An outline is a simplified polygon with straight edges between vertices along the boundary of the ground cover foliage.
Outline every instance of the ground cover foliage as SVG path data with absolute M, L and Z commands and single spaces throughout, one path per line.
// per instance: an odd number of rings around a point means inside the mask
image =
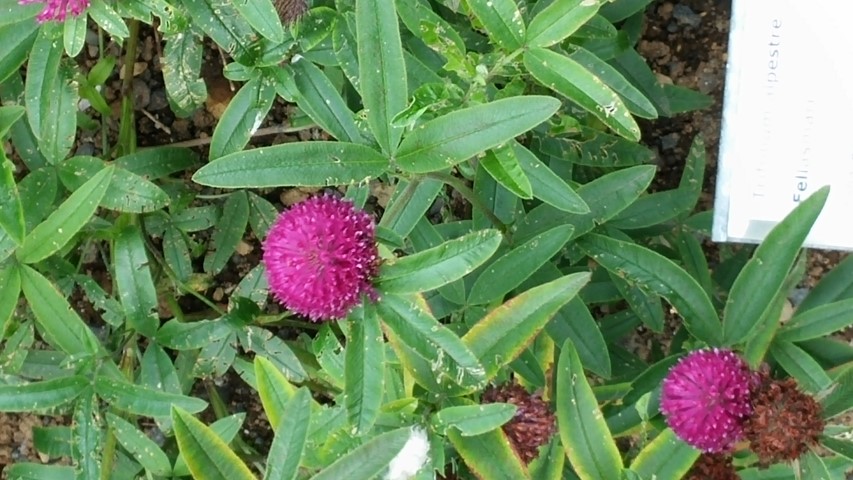
M 637 120 L 670 116 L 709 105 L 706 95 L 660 82 L 636 50 L 649 0 L 313 0 L 212 0 L 32 1 L 0 0 L 0 189 L 0 411 L 63 415 L 67 424 L 37 430 L 34 446 L 49 462 L 19 462 L 5 468 L 7 478 L 392 479 L 462 478 L 515 479 L 841 478 L 853 463 L 853 445 L 842 417 L 853 405 L 853 348 L 832 336 L 853 323 L 853 259 L 846 259 L 789 312 L 788 297 L 806 268 L 801 247 L 830 192 L 823 188 L 804 201 L 757 248 L 724 246 L 710 264 L 706 252 L 711 213 L 696 211 L 705 169 L 705 146 L 695 137 L 677 189 L 649 192 L 656 170 L 653 153 L 641 144 Z M 170 108 L 177 117 L 191 116 L 208 98 L 201 60 L 206 47 L 222 51 L 225 77 L 238 88 L 214 129 L 208 148 L 137 147 L 131 78 L 141 24 L 154 26 L 163 44 L 160 60 Z M 219 386 L 229 375 L 250 386 L 268 421 L 273 440 L 263 448 L 250 442 L 244 412 L 230 409 Z M 317 139 L 262 146 L 253 138 L 275 103 L 296 105 L 285 131 L 313 130 Z M 105 55 L 89 70 L 76 63 L 89 31 L 124 46 L 124 58 Z M 117 74 L 124 82 L 120 106 L 113 110 L 102 95 L 104 82 Z M 282 207 L 278 193 L 299 188 L 312 198 Z M 101 141 L 93 154 L 77 154 L 83 136 Z M 252 243 L 264 254 L 237 265 Z

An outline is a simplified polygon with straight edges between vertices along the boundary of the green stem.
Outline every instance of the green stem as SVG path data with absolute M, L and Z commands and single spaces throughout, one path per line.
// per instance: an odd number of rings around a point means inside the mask
M 125 155 L 134 152 L 136 148 L 135 123 L 132 88 L 133 76 L 133 72 L 137 51 L 139 32 L 139 22 L 136 20 L 131 20 L 129 24 L 129 36 L 126 44 L 125 61 L 123 66 L 124 70 L 124 76 L 121 87 L 122 103 L 119 133 L 119 155 Z
M 495 227 L 499 229 L 502 233 L 507 234 L 509 230 L 507 225 L 502 222 L 481 200 L 469 186 L 461 179 L 446 173 L 437 172 L 427 173 L 427 177 L 439 180 L 453 188 L 475 208 L 479 209 L 490 221 Z

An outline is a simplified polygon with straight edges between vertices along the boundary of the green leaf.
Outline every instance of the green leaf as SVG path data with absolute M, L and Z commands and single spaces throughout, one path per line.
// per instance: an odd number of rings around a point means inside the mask
M 176 350 L 187 350 L 200 349 L 209 343 L 223 338 L 229 335 L 232 331 L 228 324 L 222 320 L 203 320 L 186 323 L 173 319 L 161 326 L 155 337 L 158 344 Z
M 4 152 L 0 149 L 0 230 L 4 231 L 16 244 L 21 244 L 26 233 L 25 226 L 23 208 L 20 195 L 14 177 L 14 165 L 6 157 Z
M 431 425 L 436 431 L 444 433 L 454 427 L 462 437 L 481 435 L 498 428 L 513 418 L 517 409 L 516 405 L 509 403 L 489 403 L 491 404 L 457 406 L 445 408 L 435 413 L 431 419 Z
M 282 43 L 285 38 L 285 32 L 282 26 L 278 12 L 270 0 L 239 0 L 232 3 L 246 21 L 261 35 L 275 43 Z
M 44 340 L 51 345 L 70 355 L 93 355 L 99 350 L 99 342 L 93 333 L 50 281 L 35 270 L 23 264 L 20 268 L 22 289 L 30 307 L 33 311 L 37 324 L 41 329 Z
M 556 403 L 559 432 L 562 443 L 568 457 L 577 474 L 583 479 L 620 479 L 622 471 L 622 460 L 618 449 L 612 437 L 590 386 L 585 376 L 582 365 L 571 340 L 567 340 L 562 347 L 557 367 Z
M 530 181 L 522 168 L 516 155 L 515 150 L 512 146 L 504 146 L 488 151 L 480 161 L 480 163 L 487 172 L 498 182 L 519 197 L 526 199 L 531 199 L 533 190 Z
M 440 323 L 430 314 L 421 297 L 402 297 L 394 295 L 387 295 L 375 306 L 393 342 L 399 342 L 428 364 L 429 372 L 413 372 L 427 374 L 439 385 L 451 383 L 467 388 L 481 387 L 485 380 L 483 368 L 475 355 L 453 331 Z
M 676 436 L 671 429 L 667 428 L 663 431 L 642 449 L 631 465 L 631 470 L 644 479 L 650 478 L 671 479 L 683 478 L 701 453 L 685 443 Z
M 72 58 L 77 56 L 81 52 L 85 42 L 85 38 L 87 27 L 88 14 L 84 14 L 80 16 L 68 16 L 63 23 L 63 44 L 67 55 Z
M 206 84 L 200 77 L 201 64 L 203 48 L 200 39 L 190 32 L 181 32 L 171 35 L 165 35 L 164 39 L 166 43 L 161 61 L 164 82 L 170 105 L 178 117 L 188 117 L 203 104 L 207 96 Z
M 534 154 L 517 142 L 513 142 L 513 149 L 521 167 L 529 179 L 533 195 L 544 202 L 562 211 L 577 214 L 586 214 L 590 212 L 590 208 L 583 199 L 576 193 L 574 189 L 555 173 Z
M 70 478 L 75 478 L 75 468 L 68 466 L 47 465 L 23 462 L 7 466 L 4 472 L 9 479 L 16 480 L 66 480 Z
M 797 312 L 788 322 L 782 325 L 777 337 L 780 340 L 795 342 L 821 337 L 844 329 L 853 323 L 853 299 L 848 299 L 816 307 L 803 313 Z
M 664 327 L 665 315 L 662 305 L 658 296 L 645 290 L 641 287 L 632 284 L 628 281 L 611 272 L 609 275 L 613 284 L 628 304 L 631 309 L 651 331 L 661 333 Z
M 598 323 L 592 316 L 588 308 L 579 297 L 575 297 L 557 312 L 545 328 L 546 333 L 556 344 L 560 345 L 568 339 L 571 339 L 585 368 L 599 376 L 606 378 L 611 377 L 611 361 L 606 342 Z
M 589 274 L 587 272 L 571 274 L 538 286 L 524 292 L 491 311 L 468 331 L 462 339 L 484 366 L 487 379 L 493 378 L 499 368 L 515 359 L 542 329 L 560 308 L 570 301 L 589 280 Z
M 109 185 L 115 168 L 111 166 L 103 169 L 91 178 L 82 186 L 74 192 L 43 222 L 37 226 L 25 237 L 23 245 L 17 252 L 18 259 L 25 263 L 34 263 L 42 260 L 57 252 L 67 244 L 77 232 L 85 226 L 95 212 Z
M 559 252 L 570 238 L 574 229 L 571 225 L 562 225 L 540 234 L 506 253 L 489 265 L 477 278 L 473 285 L 469 294 L 468 303 L 472 305 L 489 303 L 502 297 L 520 285 L 550 259 Z
M 404 179 L 400 179 L 395 187 L 394 193 L 385 212 L 379 222 L 379 226 L 388 228 L 402 237 L 408 237 L 433 204 L 435 199 L 442 190 L 444 185 L 440 180 L 426 178 L 418 182 L 409 182 Z
M 17 267 L 13 265 L 0 267 L 0 338 L 3 338 L 6 330 L 7 323 L 11 318 L 17 307 L 19 297 L 21 290 L 21 279 Z
M 265 412 L 270 421 L 270 425 L 277 426 L 283 421 L 286 405 L 292 400 L 296 393 L 296 389 L 278 369 L 268 360 L 260 355 L 254 358 L 254 371 L 256 379 L 258 393 Z
M 183 282 L 188 282 L 193 272 L 192 260 L 190 254 L 186 241 L 181 231 L 170 224 L 164 232 L 162 243 L 164 259 L 167 265 L 171 268 L 177 279 Z
M 121 169 L 126 170 L 137 175 L 151 180 L 163 178 L 175 173 L 182 172 L 198 164 L 198 157 L 191 149 L 176 147 L 166 146 L 141 149 L 133 153 L 119 157 L 115 161 L 115 165 Z
M 282 419 L 275 429 L 275 436 L 269 451 L 264 480 L 294 480 L 299 472 L 300 461 L 305 449 L 311 410 L 311 394 L 307 388 L 300 388 L 284 408 Z
M 125 450 L 142 466 L 154 476 L 171 476 L 172 470 L 169 459 L 156 443 L 134 425 L 117 415 L 107 412 L 106 417 L 109 424 L 115 433 L 115 437 Z
M 150 181 L 137 174 L 121 168 L 115 168 L 109 185 L 100 203 L 103 207 L 124 212 L 143 213 L 159 210 L 169 204 L 170 198 L 162 189 Z M 77 190 L 90 178 L 103 169 L 108 164 L 99 158 L 86 156 L 76 156 L 62 162 L 59 169 L 59 175 L 63 184 L 71 190 Z
M 827 273 L 809 293 L 797 309 L 797 313 L 801 314 L 813 308 L 823 305 L 842 300 L 853 298 L 853 256 L 848 256 Z
M 501 99 L 485 104 L 460 109 L 431 120 L 416 128 L 404 138 L 397 153 L 397 163 L 402 170 L 411 173 L 424 173 L 446 169 L 488 149 L 493 148 L 526 132 L 546 120 L 560 108 L 560 102 L 552 97 L 538 96 L 523 96 Z
M 638 245 L 591 233 L 578 241 L 579 246 L 598 263 L 616 276 L 623 278 L 632 284 L 661 296 L 668 300 L 677 310 L 684 320 L 685 327 L 698 339 L 712 345 L 720 345 L 722 341 L 721 330 L 713 304 L 707 294 L 693 277 L 669 259 L 653 251 Z
M 349 333 L 345 356 L 345 379 L 344 400 L 353 435 L 363 435 L 370 431 L 379 414 L 384 392 L 384 374 L 385 352 L 380 322 L 372 302 L 366 302 L 348 315 Z
M 415 293 L 428 291 L 450 283 L 464 276 L 472 271 L 492 256 L 499 246 L 502 236 L 495 230 L 481 230 L 446 242 L 436 247 L 405 257 L 386 261 L 381 267 L 378 287 L 381 291 L 389 293 Z
M 171 411 L 171 416 L 174 426 L 175 436 L 180 450 L 193 477 L 200 480 L 255 480 L 255 477 L 239 457 L 208 427 L 178 406 L 174 406 Z
M 146 252 L 141 230 L 135 225 L 130 225 L 119 231 L 114 244 L 114 277 L 120 298 L 130 327 L 148 337 L 154 336 L 159 326 L 159 319 L 156 312 L 158 304 L 157 296 L 151 272 L 148 266 L 149 262 Z
M 25 107 L 18 105 L 4 105 L 0 107 L 0 138 L 5 137 L 13 125 L 25 115 L 26 111 Z
M 841 414 L 853 408 L 853 366 L 847 366 L 834 380 L 833 386 L 829 393 L 820 400 L 823 407 L 823 418 L 831 418 Z
M 787 341 L 774 341 L 770 348 L 770 353 L 783 369 L 796 379 L 798 383 L 804 390 L 813 394 L 817 394 L 828 388 L 832 383 L 832 381 L 823 368 L 813 357 L 799 347 Z
M 282 186 L 324 186 L 350 184 L 364 181 L 377 176 L 384 172 L 390 163 L 388 159 L 369 147 L 350 143 L 313 141 L 290 143 L 244 151 L 225 156 L 206 165 L 196 172 L 193 177 L 194 181 L 203 185 L 227 188 L 258 188 Z
M 249 211 L 249 204 L 247 195 L 245 191 L 237 191 L 228 196 L 223 206 L 222 214 L 213 235 L 214 251 L 206 256 L 204 262 L 204 272 L 215 274 L 220 272 L 227 264 L 243 237 L 248 223 Z
M 820 439 L 820 444 L 830 450 L 850 460 L 853 460 L 853 442 L 846 440 L 842 440 L 824 435 Z
M 619 135 L 636 142 L 640 140 L 640 130 L 631 114 L 619 96 L 607 86 L 600 79 L 574 60 L 555 52 L 539 48 L 528 50 L 524 55 L 524 65 L 539 82 L 565 96 L 593 115 Z
M 30 53 L 27 65 L 27 81 L 25 85 L 25 97 L 28 119 L 34 135 L 38 140 L 39 149 L 51 163 L 57 163 L 63 159 L 71 149 L 75 139 L 77 118 L 76 114 L 78 97 L 77 83 L 71 81 L 72 75 L 69 68 L 60 66 L 63 49 L 57 37 L 59 26 L 53 25 L 43 25 Z
M 210 430 L 216 437 L 227 445 L 237 436 L 245 419 L 245 413 L 240 413 L 219 419 L 210 425 Z M 172 473 L 173 477 L 189 477 L 191 473 L 182 452 L 179 452 Z
M 37 4 L 30 4 L 22 5 L 15 1 L 11 0 L 5 0 L 0 3 L 0 27 L 19 22 L 31 20 L 43 9 L 43 5 Z M 27 23 L 36 24 L 31 21 Z
M 0 11 L 0 37 L 4 40 L 0 45 L 0 81 L 6 81 L 10 76 L 18 74 L 20 68 L 27 59 L 33 44 L 40 30 L 35 22 L 28 19 L 8 23 L 4 22 L 11 16 Z M 39 6 L 37 3 L 25 6 L 14 5 L 15 11 L 23 11 L 27 7 Z
M 311 62 L 305 59 L 300 59 L 291 63 L 295 85 L 299 93 L 295 100 L 299 108 L 303 111 L 324 130 L 340 141 L 355 143 L 365 143 L 355 122 L 353 113 L 347 105 L 338 90 L 321 70 Z
M 389 431 L 376 436 L 343 456 L 314 476 L 312 480 L 369 480 L 380 474 L 401 451 L 406 444 L 414 435 L 418 435 L 412 428 L 406 427 Z
M 531 21 L 527 32 L 526 43 L 527 47 L 547 47 L 555 44 L 570 36 L 594 16 L 604 0 L 556 0 L 538 13 Z
M 270 109 L 275 98 L 275 90 L 270 82 L 261 77 L 257 77 L 244 84 L 231 100 L 216 125 L 210 146 L 209 159 L 213 160 L 242 150 L 260 126 Z
M 108 4 L 103 0 L 92 0 L 87 11 L 87 12 L 98 25 L 111 35 L 120 39 L 128 38 L 130 35 L 128 28 L 121 16 Z
M 205 33 L 223 50 L 231 55 L 236 60 L 245 65 L 253 65 L 257 54 L 253 49 L 252 45 L 257 36 L 248 23 L 238 13 L 230 0 L 186 0 L 183 4 L 190 16 L 193 26 L 198 27 Z M 182 33 L 188 36 L 188 31 Z
M 799 459 L 799 473 L 801 478 L 816 479 L 827 479 L 838 478 L 831 474 L 823 459 L 812 450 L 807 450 Z
M 488 479 L 504 479 L 521 480 L 530 479 L 529 474 L 503 431 L 499 429 L 494 429 L 486 433 L 474 436 L 464 436 L 458 431 L 451 429 L 448 433 L 447 437 L 469 468 L 476 474 L 477 478 Z
M 168 417 L 172 406 L 179 407 L 194 413 L 204 410 L 207 406 L 207 402 L 198 398 L 164 392 L 102 376 L 95 378 L 94 384 L 96 393 L 106 402 L 114 407 L 132 414 L 153 417 Z
M 609 87 L 619 95 L 631 113 L 642 118 L 653 119 L 658 118 L 658 113 L 653 104 L 617 70 L 594 54 L 584 48 L 575 46 L 569 57 L 582 65 L 593 74 L 599 78 Z
M 240 332 L 240 343 L 245 350 L 264 356 L 280 369 L 290 381 L 299 382 L 303 381 L 308 375 L 298 358 L 291 348 L 280 338 L 276 336 L 269 330 L 254 326 L 249 326 Z
M 97 409 L 98 403 L 91 389 L 87 387 L 87 392 L 77 401 L 73 412 L 72 435 L 71 441 L 72 451 L 72 456 L 77 462 L 77 479 L 96 480 L 101 479 L 101 458 L 97 452 L 101 452 L 101 418 Z
M 525 36 L 525 26 L 523 18 L 514 0 L 468 0 L 467 4 L 476 17 L 483 25 L 492 40 L 503 49 L 511 52 L 521 47 Z
M 58 407 L 72 401 L 89 387 L 90 381 L 82 376 L 77 375 L 20 385 L 0 385 L 0 412 L 30 412 Z
M 404 129 L 394 125 L 393 120 L 395 116 L 406 108 L 408 90 L 407 83 L 406 68 L 398 26 L 399 22 L 393 0 L 355 0 L 355 18 L 359 66 L 360 90 L 369 126 L 382 150 L 392 155 L 396 150 Z
M 730 345 L 748 340 L 762 316 L 763 312 L 770 306 L 771 301 L 783 285 L 805 239 L 823 207 L 829 193 L 829 187 L 823 187 L 801 203 L 769 233 L 742 270 L 733 284 L 726 303 L 723 316 L 723 337 L 725 344 Z M 762 288 L 754 288 L 758 284 Z

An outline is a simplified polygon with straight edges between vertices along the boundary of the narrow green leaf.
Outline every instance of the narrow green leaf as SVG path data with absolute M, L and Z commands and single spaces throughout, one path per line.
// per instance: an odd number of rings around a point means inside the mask
M 355 122 L 353 113 L 347 105 L 338 90 L 321 70 L 311 62 L 305 59 L 300 59 L 291 63 L 293 71 L 295 84 L 299 93 L 296 99 L 297 106 L 324 130 L 340 141 L 355 143 L 364 143 L 362 136 Z
M 23 264 L 20 268 L 22 289 L 45 339 L 49 344 L 70 355 L 94 355 L 98 350 L 100 345 L 96 337 L 75 311 L 70 306 L 57 289 L 50 281 L 35 270 Z
M 392 154 L 396 151 L 403 129 L 393 123 L 394 117 L 406 108 L 408 90 L 407 83 L 406 68 L 398 26 L 399 22 L 393 0 L 355 0 L 355 18 L 359 66 L 360 88 L 368 124 L 376 139 L 384 152 Z
M 282 26 L 279 15 L 273 3 L 269 0 L 239 0 L 232 3 L 244 19 L 261 35 L 275 43 L 282 43 L 285 38 L 285 32 Z
M 345 356 L 345 403 L 353 435 L 363 435 L 370 431 L 379 414 L 384 391 L 384 375 L 385 351 L 379 318 L 372 303 L 367 302 L 348 315 L 349 333 Z
M 18 105 L 4 105 L 0 107 L 0 138 L 5 137 L 14 124 L 24 116 L 26 112 L 25 107 Z
M 556 0 L 538 13 L 531 21 L 527 32 L 526 43 L 527 47 L 547 47 L 560 42 L 575 32 L 595 15 L 604 0 Z
M 316 141 L 290 143 L 244 151 L 225 156 L 206 165 L 196 172 L 193 177 L 194 181 L 203 185 L 227 188 L 258 188 L 282 186 L 323 186 L 349 184 L 365 181 L 384 172 L 389 164 L 389 160 L 374 150 L 366 146 L 342 142 L 328 142 Z
M 582 65 L 588 70 L 599 78 L 619 95 L 631 113 L 641 118 L 654 119 L 658 117 L 658 113 L 653 104 L 616 69 L 591 52 L 581 47 L 575 47 L 569 57 Z
M 0 27 L 13 23 L 17 23 L 33 19 L 43 9 L 43 5 L 35 4 L 29 4 L 23 5 L 11 0 L 5 0 L 0 3 Z
M 209 158 L 213 160 L 242 150 L 262 123 L 270 109 L 276 94 L 272 84 L 262 77 L 257 77 L 244 84 L 231 100 L 216 125 L 210 146 Z
M 66 480 L 74 477 L 76 473 L 74 468 L 69 466 L 46 465 L 42 464 L 22 462 L 7 466 L 3 473 L 9 478 L 15 480 Z
M 411 173 L 424 173 L 446 169 L 492 147 L 493 148 L 524 133 L 548 119 L 559 109 L 560 103 L 556 98 L 541 96 L 521 96 L 502 99 L 454 111 L 429 121 L 418 127 L 404 138 L 397 153 L 397 162 L 400 168 Z
M 220 47 L 241 63 L 245 65 L 253 65 L 256 54 L 252 44 L 256 38 L 256 34 L 247 22 L 238 13 L 230 0 L 186 0 L 183 4 L 190 16 L 193 24 L 202 30 Z M 182 34 L 187 35 L 188 31 Z
M 603 83 L 600 79 L 574 60 L 553 51 L 538 48 L 527 51 L 524 55 L 524 65 L 539 82 L 571 100 L 590 113 L 618 134 L 635 142 L 640 139 L 640 130 L 631 114 L 619 96 Z
M 497 181 L 520 198 L 531 199 L 533 190 L 530 182 L 520 164 L 513 147 L 508 145 L 493 149 L 487 152 L 480 162 L 484 169 Z
M 853 298 L 853 255 L 850 255 L 828 272 L 809 293 L 797 309 L 797 313 L 801 314 L 813 308 L 838 301 Z
M 189 280 L 193 272 L 192 259 L 185 239 L 181 231 L 170 224 L 166 229 L 163 235 L 162 245 L 163 249 L 163 256 L 166 263 L 172 270 L 179 281 L 186 282 Z
M 468 6 L 485 28 L 491 39 L 499 46 L 509 52 L 515 51 L 521 47 L 525 37 L 525 26 L 523 18 L 514 0 L 468 0 Z
M 448 284 L 468 274 L 492 256 L 499 246 L 502 236 L 495 230 L 483 230 L 468 234 L 457 239 L 450 240 L 436 247 L 408 256 L 387 261 L 382 265 L 378 286 L 381 291 L 389 293 L 412 293 L 425 292 Z
M 310 423 L 311 403 L 311 395 L 309 390 L 301 387 L 286 405 L 280 422 L 275 430 L 275 436 L 269 451 L 264 480 L 294 480 L 299 472 L 300 463 L 306 444 L 308 429 Z
M 89 381 L 83 376 L 77 375 L 20 385 L 0 385 L 0 412 L 28 412 L 58 407 L 74 400 L 89 386 Z
M 68 16 L 63 23 L 63 44 L 67 55 L 72 58 L 77 56 L 80 52 L 85 44 L 85 39 L 88 16 L 86 13 L 80 16 Z
M 394 295 L 387 295 L 377 305 L 377 311 L 384 324 L 399 341 L 428 364 L 428 372 L 439 385 L 451 383 L 468 388 L 481 387 L 485 379 L 483 368 L 475 355 L 453 331 L 440 323 L 429 313 L 420 297 L 401 297 Z
M 611 361 L 609 351 L 600 327 L 583 301 L 579 297 L 575 297 L 559 310 L 545 327 L 546 334 L 558 345 L 563 344 L 567 339 L 571 339 L 585 368 L 599 376 L 606 378 L 611 377 Z
M 830 450 L 850 460 L 853 460 L 853 442 L 823 435 L 820 440 L 820 444 Z
M 120 417 L 108 412 L 106 416 L 109 424 L 113 429 L 116 438 L 125 450 L 150 473 L 157 476 L 171 476 L 172 470 L 169 459 L 156 443 L 134 425 Z
M 822 457 L 818 456 L 813 450 L 807 450 L 799 459 L 799 473 L 801 478 L 816 479 L 825 479 L 829 480 L 836 477 L 830 472 L 828 467 Z
M 462 339 L 484 366 L 487 379 L 493 378 L 499 368 L 515 359 L 542 329 L 559 309 L 574 297 L 589 280 L 589 274 L 584 272 L 572 274 L 535 287 L 513 298 L 490 312 L 467 332 Z
M 4 152 L 0 149 L 0 230 L 3 230 L 17 245 L 22 243 L 26 232 L 25 227 L 23 208 L 17 186 L 14 177 L 14 165 L 6 157 Z
M 111 35 L 120 39 L 124 39 L 130 36 L 129 30 L 123 19 L 112 7 L 103 0 L 92 0 L 87 11 L 87 12 L 98 25 Z
M 26 263 L 34 263 L 45 259 L 65 246 L 72 238 L 90 219 L 95 212 L 109 185 L 115 168 L 110 166 L 103 169 L 72 194 L 43 222 L 37 226 L 25 237 L 23 245 L 16 253 L 20 261 Z
M 240 413 L 219 419 L 210 425 L 210 430 L 216 437 L 227 445 L 237 436 L 245 420 L 245 413 Z M 172 473 L 173 477 L 189 477 L 191 473 L 182 452 L 178 452 L 178 456 Z
M 460 435 L 464 437 L 480 435 L 496 429 L 513 418 L 517 409 L 516 405 L 509 403 L 493 403 L 489 404 L 457 406 L 444 408 L 433 415 L 431 421 L 433 428 L 440 432 L 446 432 L 452 428 L 458 429 Z
M 181 33 L 163 36 L 166 43 L 161 61 L 164 82 L 170 105 L 178 117 L 188 117 L 203 104 L 207 96 L 207 89 L 204 80 L 200 78 L 201 63 L 203 47 L 199 38 L 190 32 L 179 32 Z
M 474 283 L 469 294 L 468 303 L 473 305 L 489 303 L 502 297 L 520 285 L 551 258 L 559 252 L 570 238 L 574 229 L 571 225 L 563 225 L 554 228 L 531 239 L 508 252 L 486 267 Z
M 379 226 L 388 228 L 402 237 L 408 237 L 418 223 L 433 204 L 435 199 L 442 190 L 444 185 L 441 181 L 428 178 L 418 182 L 411 183 L 401 178 L 395 187 L 394 193 L 382 217 L 379 222 Z
M 140 149 L 133 153 L 119 157 L 115 161 L 115 165 L 121 169 L 126 170 L 139 176 L 152 180 L 163 178 L 175 173 L 182 172 L 198 164 L 198 155 L 188 148 L 165 146 Z
M 830 418 L 844 413 L 853 408 L 853 366 L 848 366 L 835 378 L 832 388 L 827 395 L 822 398 L 820 402 L 823 407 L 823 414 L 824 418 Z
M 529 473 L 502 430 L 494 429 L 486 433 L 474 436 L 465 436 L 452 428 L 448 433 L 447 437 L 466 464 L 481 479 L 504 479 L 523 480 L 530 479 Z
M 676 436 L 671 429 L 667 428 L 641 450 L 631 465 L 631 470 L 636 473 L 643 479 L 652 478 L 671 479 L 683 478 L 701 453 L 685 443 Z
M 770 348 L 770 353 L 783 369 L 796 379 L 799 385 L 808 392 L 815 394 L 819 393 L 828 388 L 832 383 L 832 381 L 823 368 L 813 357 L 799 347 L 787 341 L 774 341 Z
M 782 326 L 778 334 L 778 339 L 793 342 L 803 341 L 828 335 L 834 332 L 842 330 L 853 323 L 853 299 L 848 299 L 816 307 L 803 313 L 797 312 L 789 321 Z
M 157 297 L 151 272 L 148 266 L 149 261 L 146 252 L 141 230 L 137 225 L 129 225 L 120 231 L 115 240 L 113 253 L 114 257 L 114 275 L 120 298 L 130 327 L 148 337 L 154 336 L 159 324 L 159 319 L 156 312 L 158 303 Z
M 667 258 L 651 250 L 633 243 L 621 241 L 591 233 L 578 241 L 579 246 L 584 250 L 597 262 L 609 271 L 633 284 L 663 297 L 669 301 L 683 318 L 685 326 L 696 338 L 711 345 L 719 345 L 722 341 L 721 330 L 713 304 L 705 291 L 687 272 Z
M 612 437 L 590 386 L 585 376 L 582 365 L 571 340 L 567 340 L 562 347 L 558 363 L 556 397 L 558 427 L 563 446 L 572 465 L 579 476 L 584 479 L 620 479 L 622 471 L 622 458 Z
M 641 287 L 632 284 L 628 281 L 611 272 L 609 275 L 612 282 L 631 309 L 651 331 L 659 333 L 663 331 L 665 318 L 663 307 L 658 296 L 645 290 Z
M 5 81 L 14 75 L 18 74 L 20 68 L 28 58 L 28 56 L 40 30 L 34 21 L 27 19 L 19 21 L 6 23 L 7 16 L 4 12 L 0 17 L 0 38 L 5 39 L 0 45 L 0 81 Z M 24 6 L 15 5 L 16 12 L 24 10 Z M 26 5 L 30 8 L 39 4 Z
M 161 326 L 155 337 L 157 343 L 163 346 L 177 350 L 188 350 L 199 349 L 212 342 L 223 338 L 233 332 L 224 320 L 203 320 L 186 323 L 173 319 Z
M 17 266 L 13 265 L 0 267 L 0 338 L 3 338 L 7 323 L 11 318 L 17 307 L 18 301 L 21 291 L 21 280 Z
M 100 203 L 103 207 L 115 210 L 136 213 L 143 213 L 158 210 L 169 204 L 170 198 L 163 190 L 152 182 L 139 175 L 121 168 L 115 168 L 109 185 Z M 76 156 L 62 162 L 59 169 L 59 176 L 63 184 L 70 190 L 76 191 L 89 179 L 103 169 L 108 164 L 99 158 L 87 156 Z
M 590 208 L 578 193 L 534 154 L 517 142 L 513 142 L 513 149 L 522 169 L 529 179 L 531 185 L 533 196 L 562 211 L 577 214 L 586 214 L 590 212 Z
M 723 316 L 723 337 L 725 344 L 730 345 L 745 341 L 754 333 L 755 327 L 774 297 L 782 286 L 799 252 L 801 247 L 825 203 L 829 193 L 829 187 L 822 187 L 799 205 L 768 234 L 736 279 L 727 299 Z M 756 290 L 755 285 L 763 286 Z
M 97 409 L 98 403 L 93 391 L 88 387 L 86 392 L 76 403 L 73 414 L 72 437 L 71 441 L 72 449 L 72 457 L 76 460 L 77 472 L 76 478 L 82 480 L 99 480 L 101 476 L 101 418 Z
M 343 456 L 314 476 L 312 480 L 369 480 L 380 474 L 401 451 L 406 444 L 416 435 L 422 435 L 411 428 L 405 427 L 386 432 L 376 436 Z
M 277 426 L 283 421 L 286 405 L 292 400 L 296 393 L 296 388 L 287 379 L 278 368 L 273 365 L 269 360 L 261 356 L 257 356 L 254 360 L 254 372 L 256 377 L 257 389 L 265 412 L 270 421 L 270 425 Z
M 222 213 L 213 236 L 215 250 L 206 256 L 204 262 L 204 272 L 216 274 L 220 272 L 227 264 L 242 239 L 248 224 L 249 210 L 249 201 L 245 191 L 237 191 L 228 196 L 223 206 Z
M 198 398 L 164 392 L 105 377 L 100 376 L 95 379 L 95 390 L 99 397 L 114 407 L 133 414 L 151 417 L 168 417 L 172 406 L 179 407 L 194 413 L 204 410 L 208 403 Z
M 270 330 L 254 326 L 247 326 L 240 334 L 240 343 L 245 350 L 254 352 L 265 357 L 284 373 L 288 380 L 295 382 L 302 382 L 308 375 L 295 353 L 282 339 L 274 335 Z
M 212 430 L 179 406 L 171 408 L 171 415 L 178 446 L 193 477 L 200 480 L 255 480 L 255 477 L 243 462 Z

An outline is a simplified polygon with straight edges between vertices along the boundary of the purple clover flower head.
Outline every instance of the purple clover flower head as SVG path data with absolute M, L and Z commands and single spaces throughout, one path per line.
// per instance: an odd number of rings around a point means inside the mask
M 669 425 L 679 438 L 694 447 L 708 453 L 716 453 L 729 450 L 743 435 L 743 426 L 752 411 L 751 391 L 757 379 L 745 362 L 731 350 L 715 349 L 696 350 L 680 360 L 669 372 L 663 382 L 661 397 L 661 409 Z
M 366 294 L 374 301 L 377 297 L 371 282 L 377 272 L 378 251 L 375 241 L 375 224 L 370 215 L 355 208 L 351 202 L 330 196 L 317 196 L 299 203 L 279 215 L 269 231 L 263 245 L 263 261 L 271 290 L 275 298 L 287 308 L 314 321 L 342 318 L 361 301 L 362 294 Z
M 89 5 L 89 0 L 19 0 L 18 4 L 23 5 L 35 3 L 41 3 L 45 4 L 44 8 L 40 14 L 36 17 L 39 23 L 54 21 L 60 22 L 64 21 L 69 13 L 74 16 L 78 16 L 82 14 Z

